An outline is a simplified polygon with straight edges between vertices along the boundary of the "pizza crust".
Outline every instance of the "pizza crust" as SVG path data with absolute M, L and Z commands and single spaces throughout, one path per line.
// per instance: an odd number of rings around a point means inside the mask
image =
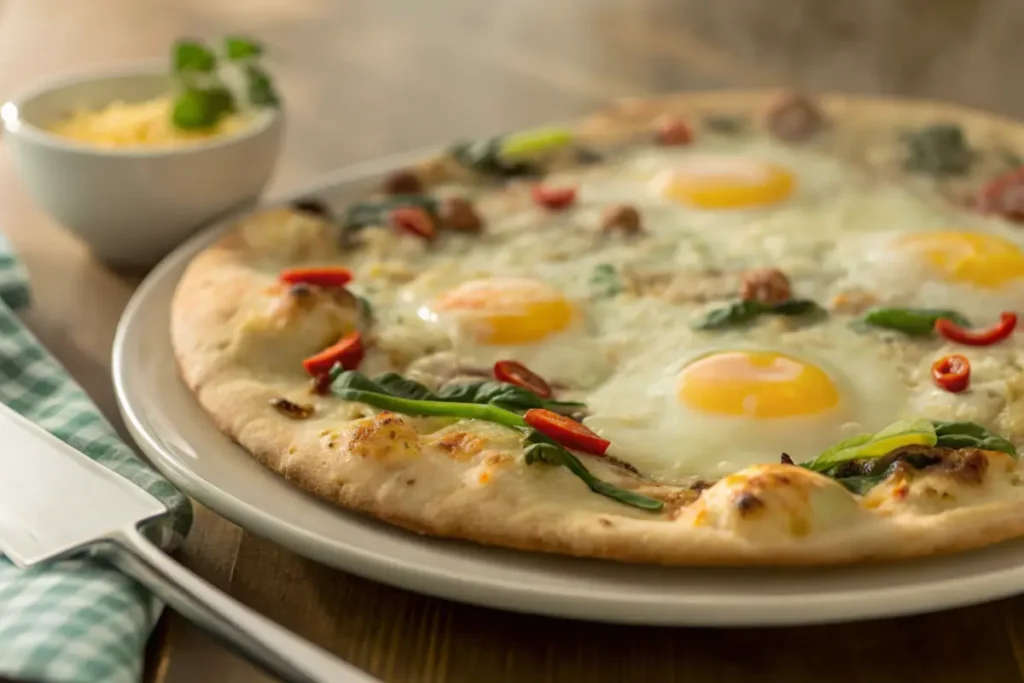
M 875 488 L 867 498 L 855 497 L 832 480 L 791 465 L 758 465 L 724 478 L 706 490 L 654 486 L 652 494 L 668 502 L 663 513 L 643 512 L 594 494 L 567 469 L 525 464 L 519 434 L 494 424 L 397 415 L 310 393 L 307 380 L 295 373 L 303 358 L 358 324 L 358 310 L 340 301 L 303 308 L 292 302 L 263 262 L 282 253 L 295 260 L 339 255 L 325 222 L 285 209 L 274 209 L 243 218 L 220 241 L 195 257 L 179 283 L 172 305 L 172 343 L 184 380 L 220 428 L 267 467 L 318 498 L 416 532 L 534 551 L 669 565 L 812 565 L 901 558 L 959 551 L 1024 535 L 1024 480 L 1017 465 L 1002 453 L 985 452 L 989 464 L 979 482 L 967 482 L 948 472 L 937 472 L 903 493 L 897 481 Z M 863 98 L 821 97 L 827 116 L 848 126 L 897 123 L 909 126 L 939 120 L 957 120 L 978 144 L 1024 143 L 1024 128 L 1008 119 L 945 105 Z M 593 139 L 627 138 L 665 112 L 693 115 L 763 111 L 777 93 L 713 93 L 627 101 L 578 124 L 582 134 Z M 652 486 L 622 468 L 585 455 L 585 464 L 603 478 L 646 493 Z M 316 408 L 312 418 L 298 421 L 270 407 L 272 400 L 282 398 Z M 942 491 L 943 504 L 927 504 L 930 490 Z M 428 159 L 423 166 L 440 175 L 444 165 Z

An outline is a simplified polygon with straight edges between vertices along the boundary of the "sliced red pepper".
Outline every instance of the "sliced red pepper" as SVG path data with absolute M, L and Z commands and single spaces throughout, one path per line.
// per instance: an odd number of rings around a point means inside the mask
M 525 413 L 524 418 L 528 425 L 566 447 L 596 455 L 604 455 L 610 445 L 609 441 L 602 438 L 585 426 L 567 417 L 546 409 L 530 409 Z
M 494 363 L 493 372 L 494 376 L 497 380 L 515 385 L 528 390 L 542 398 L 550 398 L 553 394 L 552 388 L 544 379 L 520 363 L 510 360 L 502 360 Z
M 573 204 L 576 198 L 576 189 L 572 187 L 553 188 L 540 185 L 535 185 L 532 189 L 532 197 L 537 204 L 549 210 L 557 211 L 564 209 Z
M 392 226 L 409 233 L 425 239 L 432 239 L 436 234 L 437 228 L 434 220 L 426 210 L 420 207 L 401 207 L 392 210 L 389 214 L 389 221 Z
M 967 389 L 970 382 L 971 367 L 968 359 L 962 355 L 956 354 L 942 357 L 934 362 L 931 369 L 936 385 L 952 393 L 958 393 Z
M 657 122 L 657 128 L 656 139 L 659 144 L 665 146 L 671 146 L 686 145 L 692 142 L 693 134 L 689 125 L 683 120 L 677 117 L 671 116 L 667 116 L 660 118 Z
M 316 354 L 305 359 L 303 365 L 306 371 L 314 377 L 320 377 L 329 371 L 336 363 L 340 363 L 345 370 L 355 370 L 364 358 L 365 352 L 362 342 L 361 334 L 356 330 L 342 337 L 339 341 Z
M 323 267 L 309 267 L 285 269 L 279 275 L 280 280 L 289 284 L 308 284 L 327 288 L 332 287 L 343 287 L 352 280 L 353 276 L 349 269 L 342 267 L 321 266 Z
M 976 330 L 964 329 L 949 319 L 941 318 L 936 321 L 934 327 L 935 331 L 948 340 L 965 345 L 978 346 L 985 346 L 994 344 L 1008 337 L 1016 327 L 1017 321 L 1017 315 L 1010 312 L 1003 312 L 1000 317 L 1000 321 L 992 327 L 982 330 Z

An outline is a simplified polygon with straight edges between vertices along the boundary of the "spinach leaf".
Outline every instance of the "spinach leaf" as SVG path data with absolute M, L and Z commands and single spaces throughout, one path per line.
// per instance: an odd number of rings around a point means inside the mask
M 962 421 L 934 421 L 935 429 L 938 440 L 937 445 L 950 448 L 975 448 L 1003 452 L 1017 458 L 1017 451 L 1014 445 L 1006 439 L 975 423 Z
M 589 283 L 593 296 L 600 298 L 610 298 L 615 296 L 622 292 L 623 288 L 615 269 L 611 264 L 603 263 L 594 267 Z
M 432 217 L 436 218 L 438 203 L 437 199 L 428 195 L 418 194 L 402 194 L 392 196 L 382 200 L 360 202 L 352 205 L 347 209 L 343 222 L 344 227 L 349 230 L 355 230 L 372 225 L 381 225 L 385 224 L 388 212 L 397 208 L 412 207 L 419 207 L 425 209 Z
M 502 383 L 488 382 L 469 386 L 473 388 L 449 392 L 446 399 L 434 394 L 420 384 L 394 373 L 387 373 L 373 380 L 356 371 L 343 371 L 337 364 L 330 372 L 332 392 L 340 398 L 407 415 L 426 416 L 443 416 L 467 419 L 480 419 L 520 430 L 524 433 L 526 442 L 525 457 L 527 464 L 541 463 L 564 466 L 583 481 L 592 491 L 633 507 L 654 511 L 662 509 L 664 505 L 661 501 L 629 491 L 599 479 L 592 474 L 575 455 L 549 437 L 532 429 L 520 415 L 493 403 L 456 402 L 451 398 L 462 397 L 493 400 L 510 392 L 497 386 Z
M 466 142 L 460 142 L 453 145 L 450 151 L 452 158 L 465 167 L 482 175 L 499 179 L 504 179 L 542 175 L 541 169 L 528 161 L 518 160 L 510 160 L 502 157 L 503 137 L 497 136 L 488 139 Z
M 438 392 L 438 400 L 491 404 L 516 412 L 522 412 L 535 408 L 545 408 L 557 412 L 582 408 L 586 405 L 579 402 L 559 401 L 544 399 L 524 388 L 504 382 L 492 381 L 451 385 Z
M 904 136 L 907 153 L 904 164 L 908 170 L 922 172 L 936 176 L 964 175 L 968 172 L 976 157 L 976 153 L 970 148 L 961 128 L 955 124 L 941 123 L 923 127 Z
M 971 327 L 970 321 L 962 314 L 953 310 L 917 308 L 877 308 L 867 312 L 860 322 L 869 326 L 899 331 L 912 336 L 927 336 L 933 333 L 936 320 L 944 318 L 949 319 L 961 327 Z
M 710 130 L 717 133 L 725 135 L 733 135 L 742 131 L 746 127 L 746 122 L 741 116 L 733 116 L 718 115 L 706 117 L 703 121 L 704 125 Z
M 535 430 L 531 430 L 527 433 L 525 441 L 529 444 L 524 451 L 527 465 L 540 463 L 564 466 L 585 483 L 594 492 L 630 506 L 652 511 L 660 511 L 664 506 L 664 502 L 622 488 L 599 479 L 592 474 L 575 455 L 545 435 Z
M 763 315 L 805 316 L 812 319 L 828 314 L 825 310 L 812 300 L 804 299 L 791 299 L 776 305 L 764 304 L 751 300 L 738 300 L 724 307 L 712 310 L 694 325 L 694 329 L 705 330 L 715 330 L 746 325 Z
M 395 373 L 386 373 L 374 379 L 375 384 L 386 393 L 398 397 L 419 400 L 441 400 L 424 385 Z

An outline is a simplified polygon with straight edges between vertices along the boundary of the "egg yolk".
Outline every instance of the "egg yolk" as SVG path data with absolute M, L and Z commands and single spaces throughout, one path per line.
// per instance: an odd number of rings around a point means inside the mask
M 773 204 L 783 201 L 793 193 L 795 181 L 791 173 L 779 166 L 752 159 L 713 156 L 709 157 L 694 157 L 657 176 L 654 181 L 656 191 L 671 200 L 705 209 L 731 209 Z
M 796 358 L 775 352 L 759 351 L 726 351 L 705 356 L 686 366 L 679 375 L 677 388 L 679 401 L 693 410 L 724 415 L 760 418 L 777 418 L 815 414 L 834 408 L 839 403 L 839 392 L 827 374 L 816 366 Z
M 933 231 L 906 235 L 897 242 L 900 248 L 914 250 L 945 281 L 968 284 L 983 288 L 997 288 L 1012 280 L 1024 277 L 1024 252 L 1014 243 L 999 236 L 977 233 L 950 231 Z
M 490 345 L 519 345 L 537 342 L 568 327 L 576 315 L 576 309 L 558 290 L 542 282 L 523 278 L 495 278 L 468 281 L 445 293 L 434 303 L 433 311 L 454 317 L 462 331 L 469 333 L 478 343 Z

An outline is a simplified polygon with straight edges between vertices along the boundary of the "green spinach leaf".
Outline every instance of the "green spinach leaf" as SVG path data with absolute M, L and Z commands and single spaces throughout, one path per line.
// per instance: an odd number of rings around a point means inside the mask
M 907 152 L 904 165 L 908 170 L 921 172 L 936 176 L 964 175 L 969 171 L 976 157 L 975 153 L 969 146 L 961 128 L 957 124 L 939 123 L 910 132 L 904 136 Z
M 751 300 L 737 300 L 724 307 L 712 310 L 694 325 L 694 329 L 705 330 L 716 330 L 747 325 L 763 315 L 781 315 L 806 317 L 811 320 L 821 316 L 827 315 L 827 311 L 811 299 L 791 299 L 776 305 L 764 304 Z
M 1016 447 L 1008 440 L 975 423 L 960 421 L 934 421 L 935 429 L 938 438 L 937 445 L 950 448 L 976 448 L 1004 452 L 1016 458 L 1017 454 Z
M 598 298 L 610 298 L 620 294 L 623 290 L 623 286 L 615 269 L 611 264 L 604 263 L 596 266 L 593 271 L 589 282 L 592 293 L 592 295 Z
M 860 322 L 868 326 L 895 330 L 913 336 L 927 336 L 932 334 L 937 319 L 948 319 L 962 327 L 971 327 L 970 321 L 962 314 L 954 310 L 918 308 L 876 308 L 866 313 Z

